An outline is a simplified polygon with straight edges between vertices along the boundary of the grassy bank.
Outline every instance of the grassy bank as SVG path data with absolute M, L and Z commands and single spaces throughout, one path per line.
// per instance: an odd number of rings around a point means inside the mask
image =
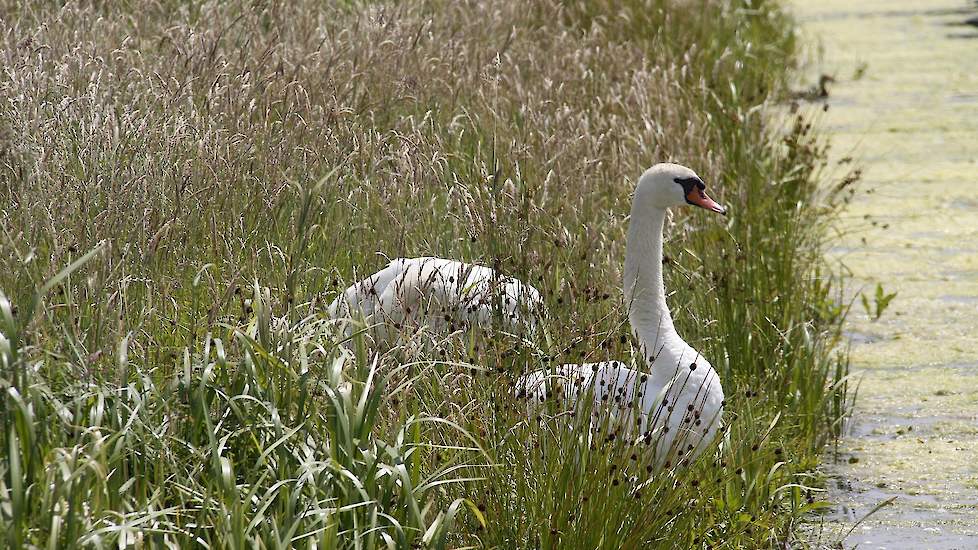
M 433 1 L 381 4 L 151 2 L 101 9 L 100 5 L 5 5 L 0 86 L 0 272 L 3 375 L 0 528 L 9 545 L 205 545 L 216 547 L 477 547 L 514 548 L 761 547 L 790 541 L 793 524 L 812 506 L 809 471 L 840 416 L 845 365 L 835 353 L 841 319 L 819 259 L 833 200 L 817 191 L 821 152 L 804 119 L 779 127 L 764 114 L 782 96 L 794 49 L 790 22 L 769 2 L 663 1 L 505 2 L 479 4 Z M 631 349 L 620 285 L 630 192 L 642 169 L 666 159 L 694 167 L 733 214 L 725 221 L 692 212 L 677 213 L 669 227 L 667 286 L 679 331 L 716 364 L 729 397 L 726 429 L 717 452 L 688 467 L 649 475 L 625 445 L 589 445 L 546 423 L 524 422 L 525 410 L 507 391 L 514 374 L 557 362 L 629 357 Z M 495 266 L 542 289 L 549 314 L 537 341 L 471 334 L 421 335 L 433 344 L 371 357 L 361 343 L 355 357 L 345 357 L 319 312 L 345 283 L 387 263 L 378 253 L 395 256 L 438 255 Z M 268 322 L 272 315 L 291 320 L 287 329 Z

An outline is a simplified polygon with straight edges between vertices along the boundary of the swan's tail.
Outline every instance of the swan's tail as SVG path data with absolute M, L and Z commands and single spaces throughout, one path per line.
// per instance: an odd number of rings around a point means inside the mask
M 357 318 L 355 317 L 367 318 L 377 310 L 382 295 L 393 280 L 403 273 L 409 264 L 407 260 L 398 258 L 392 261 L 386 267 L 370 276 L 350 286 L 337 296 L 330 304 L 327 309 L 328 316 L 333 319 Z

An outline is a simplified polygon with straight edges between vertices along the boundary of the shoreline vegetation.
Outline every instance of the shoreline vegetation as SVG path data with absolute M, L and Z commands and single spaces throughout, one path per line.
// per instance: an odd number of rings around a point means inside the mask
M 791 545 L 799 523 L 820 506 L 815 468 L 846 414 L 848 363 L 840 326 L 847 310 L 822 257 L 830 225 L 849 192 L 846 184 L 820 185 L 825 150 L 805 116 L 771 117 L 786 97 L 797 50 L 792 22 L 774 2 L 632 0 L 360 3 L 283 3 L 4 4 L 0 109 L 0 534 L 9 547 L 460 548 L 758 548 Z M 695 168 L 731 215 L 720 223 L 698 212 L 675 212 L 666 227 L 665 280 L 678 331 L 715 365 L 729 398 L 718 447 L 691 464 L 653 471 L 629 443 L 584 437 L 546 418 L 535 419 L 509 389 L 520 374 L 559 363 L 631 358 L 633 346 L 620 290 L 627 215 L 635 180 L 650 164 L 671 160 Z M 385 354 L 373 355 L 362 336 L 344 343 L 322 313 L 339 290 L 389 262 L 385 257 L 446 256 L 499 269 L 541 289 L 547 312 L 533 338 L 463 331 L 415 334 Z

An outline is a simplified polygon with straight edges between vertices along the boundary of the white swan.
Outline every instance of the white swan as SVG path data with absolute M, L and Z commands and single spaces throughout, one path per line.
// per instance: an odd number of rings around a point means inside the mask
M 542 303 L 538 289 L 516 279 L 505 276 L 487 267 L 434 257 L 396 258 L 387 267 L 352 285 L 334 299 L 328 308 L 330 318 L 361 318 L 385 335 L 388 326 L 398 330 L 404 325 L 422 322 L 436 326 L 460 327 L 464 325 L 487 326 L 497 317 L 503 328 L 515 332 L 532 325 Z
M 662 273 L 662 234 L 667 207 L 691 204 L 725 215 L 725 209 L 704 194 L 705 184 L 691 169 L 675 164 L 656 164 L 640 177 L 634 193 L 625 252 L 624 295 L 629 308 L 629 321 L 650 369 L 648 374 L 627 367 L 620 361 L 561 366 L 528 374 L 516 383 L 519 394 L 539 402 L 548 398 L 548 387 L 554 387 L 549 397 L 560 396 L 560 406 L 573 405 L 581 396 L 593 392 L 594 412 L 610 413 L 613 432 L 625 431 L 632 438 L 641 437 L 654 451 L 654 462 L 661 467 L 695 458 L 713 441 L 720 424 L 724 398 L 719 377 L 709 362 L 679 336 L 666 303 Z

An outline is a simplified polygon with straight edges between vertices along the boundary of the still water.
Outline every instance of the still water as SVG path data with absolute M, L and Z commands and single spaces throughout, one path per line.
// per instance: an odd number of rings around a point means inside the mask
M 905 0 L 795 0 L 791 7 L 801 23 L 805 41 L 823 46 L 810 57 L 811 80 L 825 73 L 835 78 L 820 125 L 831 139 L 831 172 L 840 177 L 855 166 L 863 170 L 861 187 L 840 225 L 840 236 L 830 258 L 852 273 L 851 297 L 863 292 L 871 298 L 877 284 L 898 296 L 876 322 L 856 300 L 848 329 L 852 338 L 853 371 L 860 384 L 854 417 L 837 462 L 827 467 L 832 508 L 821 527 L 823 543 L 836 539 L 878 504 L 896 496 L 895 500 L 854 528 L 845 540 L 845 548 L 978 548 L 978 3 L 966 0 L 909 1 Z

